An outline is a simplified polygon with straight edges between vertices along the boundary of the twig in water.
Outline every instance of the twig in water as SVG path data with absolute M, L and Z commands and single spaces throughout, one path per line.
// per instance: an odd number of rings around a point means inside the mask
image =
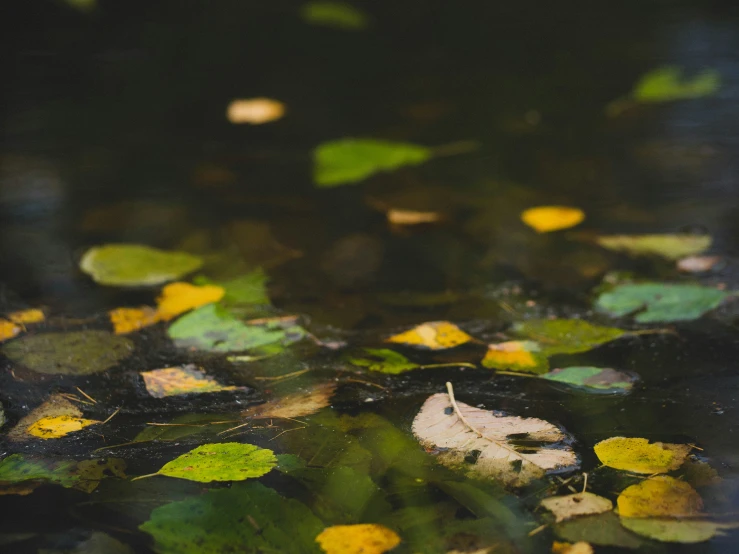
M 101 424 L 105 424 L 109 422 L 113 417 L 119 413 L 122 408 L 122 406 L 121 406 L 112 413 L 108 418 L 104 420 Z
M 294 378 L 299 376 L 310 371 L 312 369 L 308 368 L 308 369 L 301 370 L 290 373 L 284 375 L 272 377 L 265 377 L 261 376 L 253 378 L 256 380 L 271 381 L 275 381 L 275 382 L 288 379 Z
M 92 402 L 96 404 L 97 404 L 97 401 L 88 394 L 83 391 L 80 387 L 76 387 L 76 388 L 79 392 L 81 394 L 86 398 Z

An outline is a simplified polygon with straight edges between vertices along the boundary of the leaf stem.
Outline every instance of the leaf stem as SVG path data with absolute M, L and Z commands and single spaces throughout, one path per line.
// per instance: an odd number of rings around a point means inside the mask
M 158 471 L 157 473 L 148 474 L 140 476 L 135 477 L 130 480 L 132 481 L 139 480 L 141 479 L 148 478 L 159 475 Z
M 422 369 L 434 368 L 451 367 L 462 367 L 476 369 L 478 368 L 475 364 L 463 362 L 455 362 L 453 363 L 443 363 L 423 365 L 419 366 Z

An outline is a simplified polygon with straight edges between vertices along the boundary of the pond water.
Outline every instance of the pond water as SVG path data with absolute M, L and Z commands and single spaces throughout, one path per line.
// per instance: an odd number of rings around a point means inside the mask
M 732 2 L 482 2 L 356 1 L 340 22 L 310 19 L 306 6 L 297 2 L 55 1 L 26 0 L 9 9 L 0 174 L 0 311 L 11 332 L 1 345 L 0 400 L 5 411 L 0 468 L 0 551 L 15 552 L 360 552 L 360 545 L 334 547 L 314 539 L 336 525 L 381 524 L 382 538 L 393 552 L 552 552 L 553 542 L 589 542 L 597 552 L 733 553 L 739 546 L 739 444 L 734 433 L 737 424 L 739 287 L 739 114 L 739 10 Z M 154 311 L 167 278 L 149 286 L 106 286 L 79 269 L 88 249 L 105 244 L 138 244 L 195 255 L 201 266 L 176 280 L 225 288 L 225 296 L 191 313 Z M 391 149 L 410 144 L 422 146 L 425 158 L 322 187 L 315 159 L 317 147 L 347 138 L 374 139 Z M 246 443 L 274 452 L 277 461 L 246 479 L 224 476 L 250 456 L 243 454 L 215 469 L 217 480 L 148 476 L 194 448 Z M 682 241 L 711 236 L 706 271 L 684 272 L 664 250 L 643 256 L 601 247 L 599 236 L 677 234 Z M 615 436 L 688 446 L 682 455 L 654 446 L 675 463 L 638 472 L 605 466 L 593 446 Z M 669 316 L 644 321 L 641 302 L 619 314 L 604 308 L 603 295 L 643 282 L 697 285 L 678 294 Z M 176 366 L 228 389 L 197 394 L 157 394 L 141 373 Z M 620 508 L 558 522 L 539 502 L 586 488 Z M 585 213 L 580 225 L 540 234 L 522 222 L 520 213 L 534 206 L 572 206 Z M 272 98 L 285 105 L 284 117 L 259 125 L 229 122 L 226 109 L 234 99 Z M 613 368 L 629 382 L 606 390 L 554 381 L 546 371 L 569 367 Z M 667 66 L 679 67 L 682 79 L 710 81 L 673 99 L 659 85 L 657 97 L 639 96 L 637 82 Z M 669 479 L 678 509 L 656 492 L 646 512 L 631 513 L 653 527 L 636 533 L 623 490 Z M 478 421 L 455 420 L 457 435 L 444 441 L 420 422 L 419 410 L 436 393 L 444 404 L 437 416 Z M 28 433 L 34 421 L 61 416 L 97 422 L 54 439 Z M 519 420 L 496 440 L 484 422 L 506 416 L 542 419 L 558 437 L 543 439 Z M 111 310 L 149 306 L 150 322 L 125 334 L 113 334 Z M 531 331 L 525 324 L 575 320 L 626 332 L 622 336 L 592 337 L 593 330 Z M 523 478 L 536 455 L 555 451 L 572 459 Z M 273 333 L 260 345 L 209 327 L 227 320 L 237 332 Z M 388 339 L 428 322 L 450 322 L 443 334 L 425 326 L 411 338 Z M 351 172 L 371 157 L 363 150 L 335 163 Z M 45 321 L 12 323 L 12 313 L 43 309 Z M 502 470 L 484 466 L 488 446 L 507 461 Z M 434 220 L 418 224 L 392 223 L 393 211 Z M 711 306 L 689 295 L 726 292 Z M 700 541 L 688 526 L 715 526 Z M 51 397 L 65 407 L 33 412 Z M 653 530 L 660 517 L 674 541 Z M 359 528 L 351 528 L 348 541 L 362 541 Z

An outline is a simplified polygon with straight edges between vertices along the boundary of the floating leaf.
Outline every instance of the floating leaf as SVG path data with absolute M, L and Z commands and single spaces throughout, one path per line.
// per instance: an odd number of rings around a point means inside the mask
M 37 554 L 134 554 L 134 550 L 129 546 L 121 542 L 107 534 L 99 531 L 95 531 L 90 533 L 89 537 L 78 543 L 72 548 L 52 549 L 39 549 Z
M 135 436 L 132 442 L 136 443 L 154 441 L 160 441 L 164 442 L 177 441 L 195 435 L 217 436 L 217 434 L 234 426 L 234 421 L 231 417 L 224 420 L 224 416 L 219 414 L 187 414 L 173 420 L 167 425 L 150 425 Z
M 634 549 L 638 548 L 644 544 L 643 539 L 627 530 L 622 526 L 617 515 L 612 512 L 605 512 L 597 515 L 578 517 L 555 524 L 552 528 L 558 537 L 567 541 L 576 542 L 582 541 L 598 545 Z
M 109 312 L 109 317 L 114 329 L 114 333 L 118 335 L 128 334 L 158 323 L 161 319 L 159 312 L 151 307 L 144 306 L 140 308 L 129 308 L 123 307 L 114 309 Z
M 80 268 L 97 282 L 101 284 L 115 286 L 147 286 L 163 284 L 181 277 L 198 269 L 202 265 L 202 261 L 199 257 L 183 252 L 166 251 L 142 245 L 130 244 L 111 244 L 91 248 L 83 256 L 80 262 Z
M 368 16 L 362 11 L 348 3 L 337 1 L 328 1 L 316 0 L 304 4 L 301 10 L 302 17 L 307 23 L 345 30 L 360 30 L 366 28 L 368 24 Z
M 708 235 L 672 234 L 647 234 L 645 235 L 612 235 L 600 236 L 596 238 L 596 242 L 601 246 L 610 250 L 623 251 L 633 255 L 658 255 L 672 260 L 676 260 L 685 256 L 702 253 L 712 245 L 712 237 Z
M 79 430 L 89 425 L 101 422 L 83 419 L 82 412 L 68 400 L 59 394 L 53 394 L 44 402 L 20 420 L 8 434 L 8 440 L 15 442 L 27 441 L 33 437 L 47 439 L 61 437 L 71 432 Z
M 94 330 L 63 333 L 49 333 L 22 337 L 11 342 L 2 348 L 2 352 L 13 362 L 27 367 L 36 372 L 48 374 L 83 375 L 105 371 L 130 355 L 134 345 L 127 339 L 104 331 Z
M 608 368 L 586 367 L 575 366 L 556 369 L 541 376 L 541 378 L 578 387 L 582 387 L 588 389 L 593 389 L 599 392 L 626 392 L 631 390 L 637 378 L 634 374 L 627 373 Z
M 700 273 L 709 271 L 719 264 L 723 259 L 719 256 L 688 256 L 677 261 L 676 267 L 680 271 L 688 273 Z
M 160 398 L 179 395 L 226 391 L 243 389 L 243 387 L 221 385 L 213 378 L 207 375 L 204 371 L 193 364 L 189 364 L 181 367 L 173 367 L 141 372 L 148 393 L 155 398 Z
M 554 514 L 557 523 L 574 517 L 597 514 L 609 511 L 613 509 L 613 505 L 610 500 L 594 494 L 586 492 L 582 492 L 569 495 L 550 497 L 541 501 L 542 506 Z
M 612 437 L 595 444 L 594 450 L 602 464 L 616 469 L 645 474 L 666 473 L 680 467 L 691 450 L 691 445 L 674 444 L 657 442 L 651 444 L 647 439 L 641 438 Z
M 411 362 L 404 356 L 392 350 L 386 349 L 382 349 L 364 348 L 365 356 L 348 357 L 348 361 L 352 364 L 361 367 L 365 367 L 371 371 L 375 371 L 390 374 L 397 374 L 419 368 L 419 364 Z
M 18 335 L 22 331 L 22 327 L 10 321 L 0 319 L 0 342 L 14 337 Z
M 473 340 L 469 335 L 450 322 L 444 321 L 435 321 L 421 324 L 411 330 L 392 336 L 386 340 L 390 342 L 404 344 L 414 346 L 420 346 L 435 350 L 446 349 L 455 347 Z
M 570 354 L 588 351 L 600 345 L 618 339 L 630 332 L 621 329 L 596 325 L 577 319 L 557 319 L 553 320 L 543 319 L 541 320 L 530 320 L 515 324 L 511 329 L 514 333 L 537 342 L 543 355 L 548 356 L 559 354 Z
M 538 206 L 526 210 L 521 213 L 521 220 L 527 225 L 535 230 L 539 233 L 545 233 L 573 227 L 584 221 L 585 216 L 584 212 L 577 208 L 562 206 Z
M 439 222 L 442 218 L 441 214 L 434 212 L 406 210 L 393 208 L 387 211 L 386 215 L 388 222 L 394 225 L 415 225 Z
M 44 321 L 45 317 L 44 312 L 39 309 L 29 309 L 11 313 L 7 317 L 11 322 L 21 325 L 37 323 Z
M 354 525 L 338 525 L 326 528 L 315 538 L 326 554 L 382 554 L 392 549 L 401 542 L 400 537 L 392 530 L 382 525 L 376 524 L 358 524 Z
M 42 483 L 47 482 L 60 485 L 66 488 L 72 488 L 90 493 L 95 490 L 102 479 L 109 476 L 125 478 L 125 463 L 121 460 L 113 458 L 87 460 L 79 462 L 72 460 L 61 460 L 13 454 L 0 461 L 0 494 L 27 494 Z
M 611 290 L 600 295 L 596 302 L 596 308 L 613 316 L 623 316 L 641 309 L 645 309 L 634 317 L 636 321 L 642 323 L 671 322 L 697 319 L 707 312 L 719 306 L 731 293 L 708 287 L 665 283 L 641 283 L 620 285 Z
M 295 500 L 282 498 L 275 491 L 256 482 L 235 485 L 226 489 L 215 489 L 198 496 L 179 502 L 175 502 L 153 509 L 149 520 L 138 528 L 154 536 L 154 551 L 164 554 L 221 554 L 225 552 L 278 552 L 288 554 L 309 554 L 321 552 L 314 539 L 325 527 L 304 505 Z
M 312 386 L 306 390 L 295 392 L 280 398 L 274 399 L 262 404 L 248 408 L 242 412 L 242 416 L 248 418 L 297 418 L 315 413 L 330 404 L 330 399 L 336 388 L 336 383 L 330 382 Z
M 563 543 L 555 541 L 552 546 L 552 554 L 593 554 L 593 548 L 589 543 L 581 541 L 573 544 L 569 543 Z
M 369 139 L 344 139 L 324 143 L 318 146 L 314 153 L 314 181 L 318 187 L 332 187 L 344 184 L 358 182 L 376 173 L 383 171 L 389 171 L 408 165 L 417 165 L 423 163 L 432 157 L 432 151 L 428 148 L 412 144 L 381 141 Z
M 697 515 L 702 510 L 703 502 L 699 494 L 687 482 L 665 475 L 659 475 L 650 478 L 628 487 L 621 492 L 617 500 L 618 509 L 620 517 L 681 517 Z
M 501 415 L 496 412 L 475 408 L 463 403 L 456 403 L 458 411 L 454 408 L 452 400 L 448 394 L 435 394 L 428 398 L 413 422 L 413 433 L 426 448 L 443 449 L 437 458 L 445 465 L 464 468 L 479 477 L 490 477 L 499 479 L 510 485 L 520 486 L 544 475 L 546 471 L 575 466 L 578 460 L 571 448 L 561 442 L 568 437 L 555 426 L 540 419 Z
M 238 481 L 261 476 L 269 472 L 277 462 L 273 452 L 250 444 L 232 443 L 219 443 L 202 445 L 165 464 L 157 473 L 145 476 L 161 475 L 206 483 L 214 481 Z
M 223 287 L 212 285 L 205 285 L 199 286 L 181 282 L 177 282 L 166 285 L 162 290 L 161 295 L 157 298 L 158 310 L 161 319 L 165 321 L 173 318 L 181 314 L 199 307 L 212 303 L 217 302 L 223 298 L 225 291 Z
M 60 438 L 65 436 L 70 433 L 78 431 L 91 425 L 102 423 L 101 421 L 93 420 L 66 415 L 42 417 L 27 428 L 27 433 L 37 438 L 48 439 Z
M 545 373 L 549 367 L 549 363 L 547 357 L 541 351 L 539 344 L 533 341 L 525 340 L 523 341 L 510 341 L 488 345 L 488 349 L 486 354 L 481 363 L 485 367 L 504 370 L 531 373 Z
M 227 110 L 227 118 L 230 123 L 237 124 L 241 124 L 246 123 L 255 125 L 259 125 L 277 120 L 283 117 L 285 113 L 285 105 L 281 102 L 268 98 L 261 97 L 257 98 L 232 100 L 229 104 Z
M 633 532 L 648 538 L 664 542 L 687 543 L 695 543 L 707 541 L 718 535 L 723 535 L 723 530 L 736 528 L 738 525 L 734 523 L 720 523 L 704 520 L 689 519 L 635 518 L 624 518 L 620 519 L 623 526 Z
M 662 102 L 703 97 L 715 94 L 719 89 L 721 82 L 720 74 L 715 69 L 708 69 L 696 75 L 692 78 L 683 78 L 683 69 L 677 66 L 663 66 L 650 71 L 641 77 L 635 86 L 632 95 L 633 99 L 642 102 Z

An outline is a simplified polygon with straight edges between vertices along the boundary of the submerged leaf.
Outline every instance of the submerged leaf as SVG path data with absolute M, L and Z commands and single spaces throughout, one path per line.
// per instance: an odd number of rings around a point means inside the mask
M 685 517 L 699 514 L 703 506 L 703 502 L 698 492 L 686 482 L 666 475 L 658 475 L 626 488 L 619 495 L 617 502 L 620 517 Z
M 411 362 L 404 356 L 392 350 L 384 349 L 364 348 L 365 355 L 361 357 L 358 356 L 347 358 L 350 363 L 356 366 L 365 367 L 371 371 L 376 371 L 388 374 L 397 374 L 419 368 L 419 364 Z
M 539 233 L 545 233 L 573 227 L 584 221 L 585 216 L 584 212 L 577 208 L 562 206 L 538 206 L 526 210 L 521 213 L 521 220 L 527 225 L 535 230 Z
M 111 476 L 125 478 L 125 464 L 122 460 L 114 458 L 85 460 L 78 463 L 73 460 L 63 460 L 13 454 L 0 461 L 0 494 L 27 494 L 39 485 L 45 482 L 61 485 L 66 488 L 72 488 L 89 493 L 95 490 L 102 479 Z
M 672 234 L 649 234 L 645 235 L 620 235 L 600 236 L 595 239 L 599 245 L 610 250 L 623 251 L 633 255 L 658 255 L 671 260 L 676 260 L 682 257 L 701 253 L 710 247 L 712 243 L 712 237 L 708 235 Z
M 635 100 L 642 102 L 662 102 L 698 98 L 715 94 L 719 89 L 721 82 L 720 74 L 715 69 L 708 69 L 690 78 L 683 78 L 683 69 L 677 66 L 663 66 L 650 71 L 641 77 L 635 86 L 632 95 Z
M 622 526 L 617 515 L 613 512 L 604 512 L 597 515 L 579 517 L 557 523 L 553 527 L 554 532 L 560 538 L 572 542 L 583 541 L 602 546 L 611 546 L 623 548 L 636 549 L 644 544 L 643 539 L 627 530 Z
M 586 367 L 573 366 L 564 368 L 555 369 L 548 373 L 541 375 L 541 378 L 578 387 L 589 389 L 593 389 L 599 392 L 626 392 L 631 390 L 637 378 L 635 375 L 608 368 Z
M 512 331 L 516 334 L 537 342 L 543 355 L 548 356 L 559 354 L 570 354 L 588 351 L 600 345 L 618 339 L 629 332 L 618 328 L 595 325 L 579 319 L 542 319 L 540 320 L 530 320 L 518 323 L 512 327 Z
M 444 321 L 422 323 L 411 330 L 390 337 L 385 341 L 413 346 L 419 346 L 428 348 L 432 350 L 437 350 L 451 348 L 461 345 L 473 340 L 469 335 L 450 322 Z
M 665 283 L 620 284 L 611 290 L 600 295 L 596 302 L 596 308 L 613 316 L 623 316 L 641 309 L 645 309 L 634 317 L 636 321 L 642 323 L 671 322 L 697 319 L 707 312 L 719 306 L 731 293 L 708 287 Z
M 428 148 L 412 144 L 381 141 L 370 139 L 344 139 L 324 143 L 318 146 L 314 153 L 314 181 L 318 187 L 331 187 L 360 181 L 376 173 L 383 171 L 390 171 L 404 166 L 421 164 L 432 157 L 432 151 Z
M 525 340 L 523 341 L 509 341 L 501 343 L 488 345 L 488 349 L 486 354 L 481 363 L 485 367 L 504 370 L 531 373 L 545 373 L 549 367 L 549 363 L 546 355 L 542 353 L 539 344 L 533 341 Z
M 283 103 L 273 99 L 261 97 L 260 98 L 242 99 L 233 100 L 229 104 L 227 110 L 227 118 L 230 123 L 237 124 L 246 123 L 256 125 L 262 124 L 277 120 L 283 117 L 285 113 L 285 106 Z
M 141 372 L 148 393 L 155 398 L 188 394 L 194 394 L 244 389 L 242 387 L 221 385 L 212 377 L 208 376 L 204 371 L 193 364 L 189 364 L 181 367 L 173 367 Z
M 562 443 L 567 437 L 562 431 L 552 424 L 540 419 L 509 416 L 477 408 L 458 402 L 459 413 L 455 410 L 449 395 L 441 393 L 428 398 L 413 422 L 413 432 L 426 448 L 443 449 L 438 458 L 443 464 L 466 469 L 478 477 L 490 477 L 499 479 L 510 485 L 520 486 L 544 475 L 546 471 L 572 467 L 577 464 L 577 458 L 570 447 Z
M 541 501 L 541 505 L 554 514 L 557 523 L 574 517 L 597 514 L 609 511 L 613 509 L 613 505 L 610 500 L 594 494 L 586 492 L 582 492 L 569 495 L 550 497 Z
M 723 535 L 723 530 L 736 528 L 738 525 L 734 523 L 719 523 L 705 520 L 687 519 L 652 518 L 637 518 L 623 517 L 620 522 L 626 529 L 645 537 L 664 542 L 685 543 L 689 544 L 707 541 L 718 535 Z
M 617 469 L 644 474 L 666 473 L 680 467 L 691 450 L 691 445 L 664 443 L 650 443 L 647 439 L 639 438 L 613 437 L 597 443 L 594 447 L 594 451 L 603 465 Z
M 292 393 L 280 398 L 274 399 L 262 404 L 248 408 L 242 412 L 242 416 L 248 418 L 295 418 L 313 414 L 330 404 L 330 400 L 336 388 L 336 383 L 330 382 L 312 386 L 305 390 Z
M 338 525 L 326 528 L 315 538 L 326 554 L 382 554 L 392 549 L 401 542 L 400 537 L 392 530 L 382 525 L 376 524 L 358 524 L 354 525 Z
M 97 282 L 106 285 L 132 287 L 158 285 L 181 277 L 198 269 L 202 264 L 202 260 L 198 257 L 184 252 L 166 251 L 142 245 L 132 244 L 111 244 L 91 248 L 83 256 L 80 262 L 80 268 Z
M 345 30 L 360 30 L 366 28 L 368 24 L 368 18 L 366 14 L 359 9 L 346 2 L 336 1 L 314 0 L 303 5 L 301 12 L 302 17 L 307 23 Z

